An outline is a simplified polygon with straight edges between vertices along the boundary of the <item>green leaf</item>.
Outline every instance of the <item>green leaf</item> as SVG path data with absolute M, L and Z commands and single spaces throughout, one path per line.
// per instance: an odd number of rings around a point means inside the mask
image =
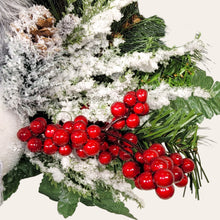
M 61 193 L 59 197 L 58 206 L 58 210 L 60 214 L 61 214 L 66 218 L 70 216 L 74 213 L 79 201 L 79 195 L 76 193 L 71 192 L 73 191 L 68 191 L 68 190 L 64 185 L 61 190 Z
M 99 185 L 97 185 L 97 190 L 99 198 L 100 199 L 94 199 L 94 204 L 99 207 L 113 213 L 118 214 L 124 215 L 131 218 L 136 219 L 129 211 L 130 210 L 126 207 L 125 206 L 123 202 L 119 201 L 115 201 L 113 197 L 112 192 Z
M 38 175 L 39 173 L 40 175 L 40 171 L 36 169 L 36 167 L 31 164 L 27 157 L 23 155 L 20 160 L 17 166 L 7 174 L 3 177 L 4 187 L 3 195 L 4 199 L 5 200 L 6 200 L 15 192 L 16 192 L 20 183 L 20 180 Z
M 61 192 L 62 186 L 61 184 L 53 182 L 52 184 L 52 182 L 48 176 L 44 175 L 41 183 L 39 188 L 39 192 L 47 196 L 52 200 L 57 201 L 59 201 L 59 197 Z

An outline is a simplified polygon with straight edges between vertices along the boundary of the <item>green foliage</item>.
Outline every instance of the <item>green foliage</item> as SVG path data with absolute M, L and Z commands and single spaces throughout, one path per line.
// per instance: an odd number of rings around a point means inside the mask
M 33 1 L 37 4 L 44 5 L 47 9 L 51 10 L 50 11 L 56 19 L 58 21 L 62 18 L 67 6 L 67 0 L 35 0 Z
M 129 213 L 129 210 L 125 207 L 123 202 L 119 201 L 115 201 L 113 196 L 113 192 L 109 189 L 97 183 L 97 187 L 92 196 L 84 197 L 80 196 L 78 193 L 74 192 L 74 189 L 68 188 L 62 183 L 57 183 L 52 180 L 49 176 L 45 175 L 44 176 L 40 185 L 39 192 L 47 196 L 51 199 L 58 202 L 58 209 L 59 213 L 63 215 L 65 218 L 72 215 L 74 212 L 76 208 L 79 201 L 88 206 L 96 206 L 106 210 L 113 213 L 125 215 L 126 216 L 135 219 L 133 215 Z
M 16 192 L 20 183 L 20 180 L 26 178 L 35 176 L 41 173 L 40 172 L 40 171 L 36 169 L 36 167 L 31 164 L 28 159 L 24 156 L 22 156 L 17 166 L 3 177 L 4 186 L 4 190 L 3 194 L 4 200 L 6 200 L 15 192 Z
M 189 97 L 189 99 L 178 98 L 175 100 L 171 101 L 171 108 L 175 109 L 176 110 L 181 108 L 183 112 L 187 113 L 191 111 L 193 109 L 197 114 L 201 114 L 205 117 L 209 119 L 211 119 L 216 113 L 216 115 L 220 114 L 220 82 L 215 82 L 215 84 L 213 80 L 210 76 L 206 76 L 206 73 L 198 68 L 197 68 L 191 82 L 192 86 L 199 87 L 205 90 L 210 94 L 210 98 L 205 99 L 205 98 L 194 96 Z

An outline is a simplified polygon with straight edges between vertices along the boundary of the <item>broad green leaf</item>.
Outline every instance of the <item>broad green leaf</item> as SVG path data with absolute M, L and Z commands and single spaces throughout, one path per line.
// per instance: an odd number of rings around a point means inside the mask
M 52 182 L 49 178 L 48 176 L 44 175 L 44 176 L 41 183 L 39 188 L 39 192 L 47 196 L 52 200 L 57 201 L 59 201 L 59 197 L 61 192 L 61 184 L 57 183 L 52 183 Z
M 17 166 L 7 174 L 3 177 L 4 187 L 3 195 L 4 199 L 5 200 L 6 200 L 15 192 L 16 192 L 20 183 L 20 180 L 40 174 L 40 171 L 36 169 L 36 167 L 32 165 L 29 161 L 27 157 L 23 156 L 22 157 Z
M 61 194 L 59 195 L 58 208 L 59 213 L 61 214 L 66 218 L 73 215 L 73 213 L 74 213 L 79 201 L 79 195 L 76 193 L 71 192 L 73 191 L 68 191 L 68 190 L 64 185 L 61 189 Z
M 106 189 L 99 185 L 97 186 L 97 190 L 99 198 L 100 199 L 94 199 L 94 204 L 99 207 L 113 213 L 118 214 L 124 215 L 131 218 L 136 219 L 129 211 L 130 210 L 126 207 L 125 206 L 123 202 L 119 201 L 115 201 L 114 199 L 111 191 Z

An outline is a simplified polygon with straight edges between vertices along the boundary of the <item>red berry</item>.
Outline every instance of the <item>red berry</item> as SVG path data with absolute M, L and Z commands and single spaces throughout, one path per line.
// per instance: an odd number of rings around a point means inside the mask
M 112 126 L 114 129 L 121 130 L 123 127 L 124 129 L 125 124 L 126 124 L 125 120 L 121 119 L 123 120 L 120 120 L 114 123 Z M 114 117 L 112 121 L 115 121 L 117 119 L 115 118 Z
M 106 165 L 110 163 L 112 159 L 111 153 L 106 151 L 104 151 L 100 153 L 99 156 L 99 162 L 104 165 Z
M 84 130 L 85 131 L 87 127 L 87 126 L 84 121 L 76 121 L 73 126 L 73 130 Z
M 34 137 L 30 139 L 27 144 L 28 149 L 32 152 L 39 152 L 42 148 L 42 141 L 38 138 Z
M 125 115 L 126 111 L 126 107 L 125 107 L 124 103 L 120 102 L 116 102 L 112 104 L 111 107 L 111 112 L 113 116 L 117 118 Z
M 47 126 L 47 122 L 45 118 L 41 117 L 39 117 L 34 120 L 42 121 L 41 122 L 45 128 Z
M 67 130 L 70 134 L 73 132 L 74 128 L 74 122 L 72 121 L 68 121 L 63 124 L 63 129 Z
M 150 164 L 144 163 L 143 169 L 145 170 L 143 171 L 150 171 L 151 173 L 151 165 Z
M 55 144 L 59 146 L 66 145 L 69 141 L 69 134 L 67 130 L 63 129 L 57 129 L 54 133 L 53 140 L 54 144 Z
M 183 160 L 182 156 L 178 153 L 172 153 L 170 156 L 171 160 L 172 159 L 174 163 L 174 165 L 178 166 L 182 165 L 183 161 Z
M 30 128 L 32 132 L 36 134 L 40 134 L 44 132 L 46 127 L 45 125 L 44 127 L 44 123 L 40 120 L 36 120 L 36 119 L 30 123 Z
M 134 91 L 130 91 L 125 94 L 129 94 L 135 96 L 136 96 L 136 92 Z
M 101 128 L 99 126 L 95 125 L 91 125 L 86 129 L 88 130 L 86 130 L 90 138 L 93 139 L 99 138 L 101 134 Z
M 119 138 L 122 136 L 120 132 L 116 130 L 109 130 L 108 135 L 109 136 L 107 136 L 109 141 L 112 142 L 117 142 L 118 141 L 118 137 Z M 115 136 L 110 135 L 112 134 Z
M 147 171 L 146 171 L 142 173 L 137 177 L 137 181 L 141 189 L 148 190 L 154 189 L 155 187 L 154 181 L 153 180 L 152 173 Z
M 52 154 L 56 153 L 58 151 L 58 147 L 53 143 L 52 139 L 46 139 L 44 142 L 43 150 L 45 154 L 51 155 Z
M 162 199 L 168 199 L 172 197 L 174 193 L 175 190 L 173 185 L 172 185 L 168 187 L 157 187 L 156 190 L 156 194 Z
M 45 133 L 45 137 L 50 138 L 52 138 L 56 130 L 58 129 L 56 125 L 52 124 L 48 124 L 50 125 L 47 125 L 46 129 L 44 135 Z
M 126 120 L 126 123 L 129 128 L 137 128 L 135 127 L 139 126 L 140 122 L 140 120 L 138 116 L 139 115 L 134 114 L 130 114 Z
M 150 108 L 148 104 L 146 103 L 142 104 L 144 105 L 144 110 L 142 114 L 143 115 L 147 115 L 149 112 Z
M 174 182 L 178 182 L 181 181 L 184 175 L 184 174 L 181 168 L 177 166 L 173 166 L 175 167 L 171 170 L 173 172 L 174 176 Z
M 100 144 L 100 149 L 101 151 L 105 151 L 109 149 L 109 146 L 107 142 L 104 142 Z
M 74 120 L 74 123 L 78 121 L 83 121 L 87 126 L 88 122 L 88 121 L 86 117 L 82 115 L 77 116 Z
M 195 167 L 195 165 L 193 161 L 194 160 L 192 160 L 189 158 L 185 158 L 184 157 L 183 162 L 181 166 L 182 169 L 184 173 L 189 173 L 193 171 Z
M 130 160 L 132 157 L 131 155 L 133 155 L 133 152 L 131 148 L 124 148 L 124 149 L 119 151 L 119 158 L 124 161 Z
M 159 156 L 165 155 L 166 152 L 164 146 L 158 143 L 156 143 L 152 144 L 149 148 L 149 149 L 154 150 L 158 152 Z
M 111 145 L 109 148 L 109 150 L 113 156 L 117 157 L 119 154 L 119 150 L 120 150 L 119 146 L 115 145 Z
M 71 136 L 71 140 L 74 148 L 79 148 L 77 147 L 81 146 L 87 142 L 87 135 L 85 131 L 81 130 L 76 130 L 72 132 Z
M 132 93 L 127 93 L 124 97 L 123 101 L 127 106 L 131 107 L 135 105 L 136 103 L 136 96 L 131 94 Z
M 71 145 L 63 145 L 65 146 L 61 146 L 59 149 L 59 154 L 61 154 L 63 156 L 67 156 L 71 154 L 72 150 L 73 149 L 69 146 Z
M 139 189 L 142 189 L 139 184 L 139 181 L 138 176 L 134 181 L 135 186 Z
M 125 139 L 129 141 L 135 145 L 137 145 L 138 141 L 138 139 L 136 135 L 132 133 L 129 132 L 127 133 L 122 137 Z M 133 146 L 128 143 L 124 141 L 123 140 L 123 144 L 128 147 L 132 148 Z
M 175 183 L 176 186 L 181 187 L 185 187 L 187 185 L 188 181 L 188 178 L 185 174 L 182 179 L 183 180 L 179 180 L 181 181 Z
M 82 159 L 84 159 L 88 157 L 87 155 L 82 148 L 79 149 L 78 150 L 77 148 L 76 153 L 78 156 L 79 157 Z
M 122 167 L 122 172 L 125 177 L 129 179 L 132 179 L 136 177 L 140 172 L 140 168 L 136 162 L 132 161 L 128 161 L 127 163 L 126 161 Z
M 135 160 L 140 163 L 143 164 L 144 164 L 144 161 L 143 156 L 140 152 L 136 152 L 135 155 Z
M 167 162 L 163 159 L 159 157 L 157 158 L 155 158 L 151 163 L 151 170 L 154 172 L 160 169 L 167 169 L 168 167 L 168 166 Z
M 174 176 L 172 172 L 170 170 L 166 169 L 160 169 L 156 171 L 154 175 L 154 179 L 155 183 L 158 187 L 167 187 L 173 184 L 174 180 Z
M 136 113 L 138 115 L 142 115 L 145 111 L 145 107 L 143 103 L 136 103 L 134 107 L 133 108 L 134 113 Z
M 99 142 L 98 142 L 94 140 L 89 140 L 83 147 L 84 152 L 89 156 L 94 156 L 98 154 L 100 150 L 100 146 Z
M 30 127 L 23 127 L 25 128 L 22 128 L 17 132 L 17 136 L 20 141 L 25 142 L 29 140 L 32 136 L 32 134 L 29 128 Z
M 144 151 L 143 154 L 143 158 L 145 162 L 146 163 L 150 164 L 152 160 L 158 157 L 159 157 L 159 155 L 157 151 L 148 149 Z
M 140 89 L 136 91 L 136 95 L 139 102 L 145 103 L 147 99 L 147 91 L 143 89 Z
M 174 162 L 173 161 L 170 157 L 163 155 L 159 157 L 163 159 L 167 162 L 168 166 L 168 169 L 171 170 L 172 170 L 174 166 Z

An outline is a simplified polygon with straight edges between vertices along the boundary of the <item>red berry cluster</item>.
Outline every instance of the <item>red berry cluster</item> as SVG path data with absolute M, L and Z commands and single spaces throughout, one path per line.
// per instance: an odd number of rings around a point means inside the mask
M 117 121 L 117 122 L 113 124 L 113 128 L 120 130 L 121 129 L 126 125 L 130 128 L 135 128 L 139 125 L 140 121 L 139 116 L 141 116 L 146 115 L 149 111 L 149 105 L 146 103 L 147 99 L 147 91 L 143 89 L 140 89 L 135 92 L 136 91 L 130 91 L 126 93 L 123 99 L 123 102 L 116 102 L 111 105 L 111 112 L 113 116 L 114 116 L 113 121 Z M 116 120 L 120 118 L 124 118 L 120 120 Z
M 178 153 L 166 154 L 165 149 L 160 143 L 155 143 L 142 153 L 138 152 L 135 155 L 135 161 L 129 161 L 124 163 L 122 170 L 124 176 L 129 179 L 133 179 L 136 187 L 143 190 L 149 190 L 154 189 L 159 197 L 163 199 L 168 199 L 172 197 L 174 193 L 174 184 L 179 187 L 183 187 L 187 185 L 188 181 L 186 174 L 192 172 L 195 166 L 193 161 L 189 158 L 184 158 Z

